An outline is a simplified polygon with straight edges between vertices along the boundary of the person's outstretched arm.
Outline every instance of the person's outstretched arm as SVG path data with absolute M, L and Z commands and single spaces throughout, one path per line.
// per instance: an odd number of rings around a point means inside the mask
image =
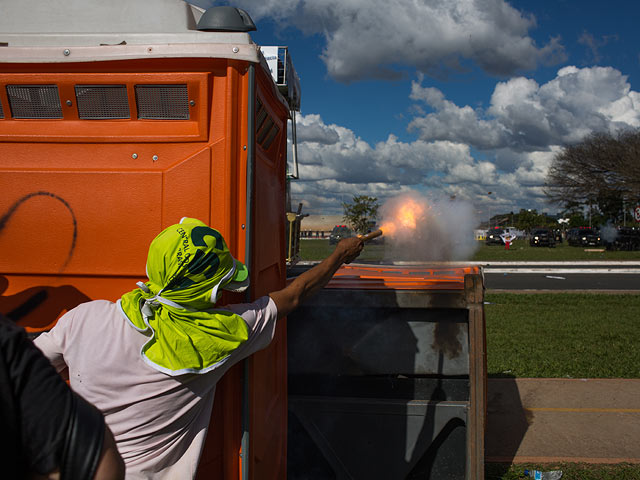
M 340 266 L 344 263 L 349 263 L 355 259 L 363 249 L 364 243 L 360 237 L 351 237 L 340 241 L 337 245 L 333 253 L 319 264 L 295 278 L 292 283 L 283 289 L 269 294 L 276 306 L 278 311 L 278 319 L 282 318 L 295 309 L 304 299 L 313 294 L 326 285 Z

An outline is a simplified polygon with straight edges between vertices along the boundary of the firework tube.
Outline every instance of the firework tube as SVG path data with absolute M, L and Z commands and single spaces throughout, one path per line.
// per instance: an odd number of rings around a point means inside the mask
M 382 235 L 384 233 L 383 232 L 380 228 L 379 230 L 373 231 L 367 234 L 360 237 L 364 242 L 370 241 L 371 240 Z

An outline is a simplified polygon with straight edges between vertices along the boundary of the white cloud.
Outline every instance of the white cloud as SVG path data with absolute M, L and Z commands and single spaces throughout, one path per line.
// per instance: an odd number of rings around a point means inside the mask
M 479 162 L 475 164 L 465 164 L 457 165 L 450 169 L 449 175 L 445 176 L 443 179 L 444 182 L 453 184 L 466 182 L 482 184 L 486 183 L 490 184 L 496 181 L 496 166 L 489 162 Z
M 614 131 L 622 127 L 640 127 L 640 107 L 638 92 L 632 92 L 626 76 L 614 68 L 606 67 L 579 68 L 568 66 L 559 70 L 555 79 L 538 87 L 534 81 L 517 78 L 497 85 L 491 100 L 491 106 L 487 113 L 495 118 L 497 123 L 507 128 L 511 135 L 510 143 L 515 148 L 537 148 L 547 145 L 561 145 L 579 141 L 587 134 L 594 131 Z
M 402 114 L 413 115 L 408 128 L 418 139 L 407 143 L 390 134 L 385 140 L 371 145 L 345 126 L 325 123 L 320 115 L 299 115 L 298 124 L 300 180 L 292 183 L 293 198 L 303 199 L 309 213 L 340 213 L 340 202 L 355 194 L 368 194 L 384 199 L 412 188 L 468 200 L 480 208 L 483 204 L 512 209 L 516 204 L 543 210 L 544 198 L 542 187 L 553 155 L 561 146 L 579 141 L 591 132 L 640 127 L 640 93 L 632 91 L 626 76 L 612 67 L 578 68 L 572 65 L 559 69 L 555 78 L 543 83 L 521 75 L 497 83 L 486 108 L 458 105 L 439 90 L 428 85 L 428 78 L 451 69 L 462 71 L 472 63 L 490 74 L 506 76 L 564 60 L 564 50 L 558 38 L 552 38 L 544 45 L 537 45 L 529 34 L 536 26 L 536 19 L 517 10 L 502 0 L 265 0 L 261 2 L 239 0 L 232 3 L 247 10 L 257 23 L 264 16 L 281 23 L 283 28 L 296 28 L 306 34 L 323 36 L 325 42 L 321 57 L 330 76 L 344 83 L 373 78 L 397 78 L 405 71 L 417 72 L 417 81 L 412 82 L 410 97 L 415 103 Z M 611 39 L 598 40 L 585 33 L 579 41 L 597 55 L 597 48 Z M 194 0 L 204 6 L 211 6 L 214 0 Z
M 307 115 L 306 117 L 302 117 L 295 123 L 298 127 L 297 132 L 297 137 L 300 142 L 314 142 L 328 145 L 333 144 L 339 141 L 339 134 L 337 130 L 329 126 L 324 125 L 318 115 Z
M 550 146 L 570 144 L 581 140 L 586 135 L 595 131 L 616 131 L 617 129 L 640 126 L 640 94 L 631 90 L 626 77 L 617 70 L 610 67 L 577 68 L 570 65 L 559 70 L 555 78 L 541 86 L 533 79 L 518 77 L 497 84 L 492 95 L 490 107 L 486 111 L 475 110 L 468 106 L 458 106 L 446 99 L 437 89 L 425 87 L 414 81 L 411 97 L 432 107 L 435 111 L 424 116 L 415 117 L 410 124 L 410 129 L 417 132 L 424 141 L 447 140 L 468 144 L 477 149 L 488 150 L 505 148 L 518 152 L 548 150 Z
M 400 0 L 267 0 L 258 3 L 250 0 L 236 0 L 232 5 L 245 8 L 256 22 L 264 17 L 272 18 L 286 26 L 293 25 L 306 34 L 319 34 L 325 37 L 326 44 L 321 56 L 326 65 L 329 75 L 338 80 L 348 82 L 371 77 L 393 79 L 402 76 L 397 66 L 411 66 L 424 73 L 432 74 L 451 69 L 460 70 L 462 61 L 471 61 L 491 75 L 509 75 L 518 71 L 534 69 L 540 63 L 553 63 L 565 59 L 564 50 L 558 39 L 550 39 L 546 45 L 539 47 L 527 33 L 536 26 L 535 18 L 523 14 L 503 0 L 428 0 L 424 1 Z M 209 5 L 212 1 L 196 0 L 198 4 Z
M 481 119 L 476 111 L 469 106 L 459 107 L 452 102 L 445 99 L 443 94 L 437 88 L 423 87 L 418 82 L 413 82 L 410 98 L 414 100 L 423 101 L 437 112 L 414 118 L 409 125 L 409 131 L 418 131 L 420 138 L 430 141 L 447 140 L 473 145 L 481 149 L 499 148 L 505 142 L 503 129 L 495 122 Z
M 384 142 L 371 145 L 361 139 L 353 131 L 335 124 L 325 124 L 319 115 L 301 116 L 298 129 L 299 137 L 314 140 L 301 142 L 299 152 L 301 178 L 308 180 L 299 184 L 294 192 L 301 196 L 311 194 L 310 208 L 340 207 L 336 196 L 349 197 L 354 194 L 366 194 L 385 198 L 410 188 L 439 192 L 445 196 L 452 195 L 472 201 L 513 209 L 516 204 L 532 205 L 544 210 L 542 189 L 547 171 L 555 153 L 565 144 L 578 141 L 590 132 L 640 126 L 640 94 L 631 90 L 626 77 L 613 68 L 598 67 L 588 68 L 565 67 L 559 70 L 555 78 L 542 85 L 531 79 L 520 77 L 496 84 L 489 108 L 485 110 L 456 105 L 436 89 L 413 82 L 410 98 L 431 108 L 431 113 L 415 117 L 410 124 L 410 129 L 419 134 L 419 140 L 404 143 L 391 134 Z M 486 191 L 497 192 L 488 198 Z
M 348 200 L 355 194 L 365 194 L 384 199 L 413 189 L 448 191 L 448 184 L 495 181 L 495 167 L 487 162 L 475 162 L 468 145 L 449 141 L 423 141 L 403 142 L 391 135 L 383 142 L 371 145 L 361 139 L 352 130 L 333 124 L 325 124 L 319 115 L 301 115 L 297 126 L 298 138 L 308 138 L 307 130 L 314 132 L 335 132 L 325 137 L 336 141 L 304 141 L 299 143 L 298 150 L 300 180 L 292 183 L 293 202 L 303 199 L 308 212 L 339 212 L 341 202 Z M 447 195 L 462 195 L 458 190 L 452 189 Z

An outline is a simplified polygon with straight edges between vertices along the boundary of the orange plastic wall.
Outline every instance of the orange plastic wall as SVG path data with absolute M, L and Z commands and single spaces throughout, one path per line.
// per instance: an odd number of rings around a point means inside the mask
M 255 145 L 255 160 L 248 159 L 249 113 L 249 63 L 221 59 L 175 59 L 59 65 L 3 65 L 0 75 L 0 98 L 6 118 L 0 120 L 0 290 L 0 312 L 21 317 L 19 322 L 31 332 L 51 328 L 59 316 L 78 304 L 93 299 L 115 300 L 144 280 L 147 247 L 155 235 L 184 216 L 199 218 L 221 231 L 235 257 L 249 264 L 253 299 L 285 285 L 284 237 L 287 110 L 277 98 L 271 78 L 257 65 L 254 90 L 280 128 L 281 135 L 266 152 Z M 28 77 L 38 85 L 38 76 L 63 84 L 61 98 L 79 77 L 105 81 L 112 73 L 118 82 L 151 78 L 169 83 L 189 82 L 189 96 L 198 97 L 189 121 L 83 121 L 65 114 L 65 120 L 12 120 L 4 86 Z M 255 479 L 286 478 L 286 330 L 282 322 L 270 347 L 249 359 L 250 441 L 249 477 Z M 197 478 L 241 479 L 243 366 L 234 366 L 218 385 L 210 429 Z M 254 163 L 252 239 L 247 239 L 247 161 Z M 222 301 L 244 301 L 244 297 L 236 294 Z M 245 258 L 246 240 L 250 241 L 251 259 Z

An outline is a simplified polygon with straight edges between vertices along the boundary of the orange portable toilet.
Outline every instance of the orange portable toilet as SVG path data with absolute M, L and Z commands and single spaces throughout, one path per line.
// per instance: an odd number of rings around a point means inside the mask
M 14 318 L 34 335 L 51 327 L 60 315 L 82 302 L 99 298 L 115 300 L 144 278 L 148 244 L 162 229 L 189 215 L 207 222 L 222 232 L 234 256 L 248 264 L 251 274 L 251 300 L 283 286 L 285 281 L 285 203 L 288 119 L 299 106 L 299 85 L 285 48 L 275 48 L 273 75 L 259 46 L 252 42 L 248 32 L 255 28 L 247 12 L 229 7 L 215 7 L 206 12 L 181 0 L 116 0 L 109 2 L 82 0 L 12 0 L 4 2 L 0 30 L 0 190 L 0 311 Z M 218 385 L 212 423 L 200 466 L 199 478 L 250 479 L 286 478 L 286 354 L 285 323 L 281 322 L 270 347 L 232 369 Z M 226 300 L 243 301 L 237 295 Z

